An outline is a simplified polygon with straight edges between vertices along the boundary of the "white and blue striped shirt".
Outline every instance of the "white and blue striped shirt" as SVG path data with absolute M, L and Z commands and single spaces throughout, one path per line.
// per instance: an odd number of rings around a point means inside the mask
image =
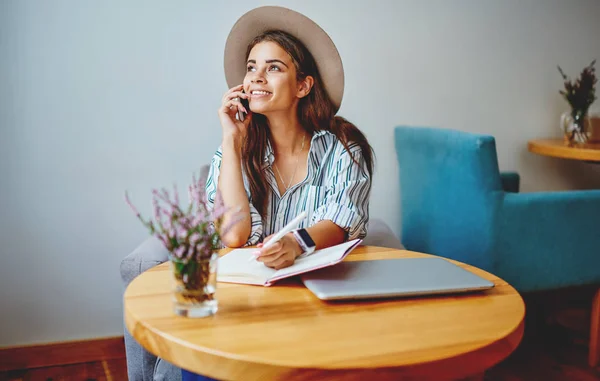
M 330 220 L 346 231 L 348 240 L 365 237 L 369 214 L 369 203 L 371 180 L 361 149 L 357 144 L 349 142 L 349 153 L 335 135 L 327 131 L 319 131 L 313 135 L 308 158 L 308 171 L 305 179 L 287 190 L 284 194 L 280 195 L 272 166 L 275 154 L 269 141 L 267 145 L 263 165 L 263 171 L 270 190 L 267 204 L 266 217 L 264 221 L 252 203 L 247 178 L 243 172 L 244 185 L 250 202 L 251 234 L 245 246 L 254 245 L 262 241 L 265 237 L 275 233 L 281 229 L 290 221 L 303 211 L 307 211 L 307 217 L 299 224 L 299 228 L 305 228 L 323 220 Z M 221 146 L 212 158 L 206 185 L 208 205 L 211 209 L 214 204 L 222 158 Z

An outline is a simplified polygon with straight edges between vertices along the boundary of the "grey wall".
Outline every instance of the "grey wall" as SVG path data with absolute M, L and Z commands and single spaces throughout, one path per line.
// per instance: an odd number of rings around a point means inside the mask
M 181 1 L 28 1 L 6 0 L 0 2 L 0 251 L 2 255 L 0 283 L 0 347 L 122 334 L 122 288 L 118 272 L 120 260 L 148 235 L 123 202 L 123 193 L 128 188 L 135 203 L 147 214 L 150 210 L 150 188 L 189 182 L 190 173 L 209 161 L 221 138 L 216 111 L 226 87 L 222 67 L 223 46 L 229 30 L 240 15 L 264 2 L 247 0 L 219 2 Z M 560 135 L 557 118 L 568 107 L 557 93 L 562 84 L 556 65 L 575 75 L 594 58 L 600 58 L 600 2 L 594 0 L 564 1 L 349 1 L 302 1 L 276 1 L 306 14 L 328 31 L 340 50 L 345 66 L 347 88 L 340 113 L 362 128 L 376 150 L 378 162 L 372 197 L 372 216 L 382 218 L 399 232 L 399 189 L 391 130 L 398 124 L 433 125 L 495 135 L 502 169 L 520 171 L 525 191 L 600 187 L 600 170 L 592 165 L 546 158 L 526 152 L 527 139 Z

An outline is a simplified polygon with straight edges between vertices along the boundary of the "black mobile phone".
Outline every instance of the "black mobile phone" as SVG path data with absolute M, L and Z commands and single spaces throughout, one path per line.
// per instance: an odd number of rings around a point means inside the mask
M 240 96 L 240 102 L 246 110 L 249 110 L 249 103 L 248 99 L 242 98 Z M 245 120 L 245 114 L 242 110 L 238 110 L 237 116 L 238 120 L 243 121 Z M 244 93 L 243 89 L 242 92 Z

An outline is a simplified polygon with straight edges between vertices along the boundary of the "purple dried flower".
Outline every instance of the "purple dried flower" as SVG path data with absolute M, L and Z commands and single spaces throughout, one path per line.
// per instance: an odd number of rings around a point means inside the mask
M 212 251 L 211 243 L 207 241 L 202 241 L 197 247 L 198 251 L 205 253 L 208 251 Z
M 175 227 L 171 225 L 169 228 L 169 230 L 167 232 L 168 238 L 175 238 L 176 236 L 176 232 Z
M 201 224 L 205 221 L 205 218 L 199 213 L 195 215 L 191 222 L 192 227 L 193 226 L 197 226 Z
M 595 91 L 595 85 L 597 81 L 594 67 L 596 60 L 593 60 L 590 65 L 584 68 L 577 79 L 573 82 L 563 71 L 558 65 L 558 69 L 564 81 L 564 90 L 560 90 L 559 92 L 567 101 L 571 107 L 574 114 L 580 112 L 583 116 L 587 113 L 589 106 L 596 100 Z
M 194 232 L 190 237 L 190 243 L 191 245 L 195 245 L 199 242 L 201 237 L 200 233 L 196 232 Z
M 173 186 L 174 200 L 174 204 L 178 206 L 179 206 L 179 197 L 176 184 L 174 182 Z
M 155 235 L 174 256 L 186 261 L 192 258 L 208 258 L 220 244 L 220 236 L 227 233 L 233 226 L 243 218 L 238 209 L 237 213 L 233 213 L 225 229 L 220 229 L 220 225 L 225 214 L 229 210 L 224 204 L 221 194 L 217 191 L 214 206 L 210 209 L 207 203 L 206 184 L 204 179 L 193 176 L 193 182 L 188 188 L 189 205 L 182 209 L 179 204 L 179 197 L 176 184 L 173 184 L 173 201 L 166 189 L 152 190 L 152 204 L 154 221 L 146 222 L 130 201 L 127 192 L 124 197 L 130 207 L 143 224 L 149 228 L 151 234 Z
M 194 193 L 192 185 L 191 185 L 189 186 L 188 187 L 188 200 L 191 206 L 192 204 L 193 206 L 194 198 Z
M 160 193 L 158 190 L 153 190 L 153 194 L 160 200 L 167 204 L 170 208 L 171 212 L 171 214 L 173 214 L 178 211 L 179 211 L 179 207 L 172 201 L 170 199 L 169 194 L 167 190 L 163 188 Z
M 219 205 L 218 207 L 216 204 L 211 213 L 211 215 L 212 219 L 216 220 L 219 219 L 224 216 L 228 209 L 223 205 Z
M 204 177 L 199 177 L 198 181 L 194 183 L 196 187 L 199 197 L 199 199 L 202 199 L 203 192 L 205 191 L 206 183 L 206 179 L 202 178 Z
M 161 191 L 162 191 L 162 196 L 164 201 L 170 206 L 172 210 L 176 210 L 178 209 L 178 205 L 175 204 L 170 198 L 170 196 L 168 192 L 164 187 Z
M 167 217 L 167 221 L 163 224 L 163 230 L 167 231 L 171 229 L 172 223 L 171 225 L 171 220 L 172 214 L 167 211 L 166 210 L 161 208 L 161 210 L 160 211 L 163 216 Z
M 154 212 L 154 216 L 155 220 L 159 221 L 160 219 L 160 208 L 158 202 L 158 201 L 154 196 L 152 199 L 152 203 Z
M 125 192 L 125 199 L 130 208 L 132 209 L 135 214 L 138 218 L 141 216 L 139 212 L 135 207 L 130 200 L 127 192 Z
M 170 249 L 170 244 L 168 238 L 163 234 L 158 233 L 154 235 L 163 243 L 163 245 L 168 249 Z
M 186 249 L 184 246 L 178 246 L 173 252 L 173 253 L 177 258 L 182 259 L 185 253 Z
M 186 228 L 180 226 L 177 230 L 177 235 L 178 237 L 183 239 L 187 237 L 188 233 L 187 229 L 184 229 Z

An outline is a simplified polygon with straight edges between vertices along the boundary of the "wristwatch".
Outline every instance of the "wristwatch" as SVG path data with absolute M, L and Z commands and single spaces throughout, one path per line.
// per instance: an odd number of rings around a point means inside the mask
M 315 251 L 316 246 L 314 242 L 307 231 L 303 229 L 297 229 L 292 232 L 295 238 L 302 250 L 302 256 L 308 255 Z

